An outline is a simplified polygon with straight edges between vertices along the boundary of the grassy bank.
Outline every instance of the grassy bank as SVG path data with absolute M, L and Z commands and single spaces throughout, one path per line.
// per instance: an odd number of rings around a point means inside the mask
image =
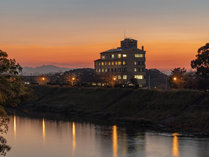
M 164 91 L 154 90 L 132 89 L 111 88 L 107 89 L 97 88 L 66 88 L 43 86 L 33 86 L 34 93 L 34 97 L 32 97 L 21 105 L 18 109 L 29 113 L 33 112 L 44 113 L 59 113 L 71 117 L 75 116 L 84 118 L 87 117 L 112 121 L 117 122 L 127 122 L 150 126 L 158 126 L 170 128 L 180 131 L 196 132 L 209 134 L 209 94 L 204 92 L 187 90 L 178 90 Z

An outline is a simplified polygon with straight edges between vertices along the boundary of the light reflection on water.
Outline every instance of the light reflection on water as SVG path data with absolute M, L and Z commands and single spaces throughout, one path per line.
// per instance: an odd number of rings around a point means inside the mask
M 73 122 L 72 125 L 72 130 L 73 144 L 73 149 L 72 153 L 74 156 L 74 154 L 76 147 L 76 133 L 75 122 Z
M 16 139 L 16 116 L 14 114 L 13 120 L 14 128 L 13 126 L 14 130 L 14 139 Z
M 46 136 L 45 129 L 45 119 L 43 117 L 42 124 L 42 132 L 43 142 L 44 144 Z
M 7 136 L 8 143 L 12 146 L 12 150 L 6 155 L 9 157 L 38 157 L 36 156 L 45 157 L 85 157 L 139 157 L 137 156 L 144 157 L 206 157 L 209 153 L 209 139 L 205 138 L 195 138 L 181 137 L 178 133 L 170 134 L 161 134 L 136 130 L 129 127 L 125 128 L 122 128 L 115 125 L 113 126 L 96 125 L 91 123 L 79 123 L 75 122 L 53 121 L 43 119 L 41 120 L 37 119 L 23 118 L 14 116 L 10 118 L 9 129 Z M 12 127 L 15 130 L 11 130 Z
M 113 149 L 113 157 L 117 157 L 118 151 L 118 136 L 117 127 L 115 124 L 113 127 L 113 134 L 112 132 L 113 136 L 112 134 Z
M 179 148 L 178 137 L 178 133 L 174 133 L 172 134 L 173 136 L 173 144 L 172 148 L 174 149 L 172 149 L 173 153 L 173 157 L 179 157 Z

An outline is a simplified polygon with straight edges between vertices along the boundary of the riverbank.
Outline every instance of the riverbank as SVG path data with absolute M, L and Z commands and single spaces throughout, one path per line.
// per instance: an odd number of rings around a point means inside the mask
M 114 88 L 71 88 L 43 86 L 33 86 L 34 95 L 29 99 L 25 101 L 19 106 L 15 108 L 6 108 L 10 113 L 17 112 L 23 115 L 36 115 L 56 117 L 58 115 L 60 115 L 67 118 L 100 120 L 112 123 L 122 123 L 133 124 L 138 126 L 149 127 L 156 129 L 166 129 L 179 132 L 191 132 L 209 135 L 209 93 L 199 91 L 185 90 L 172 90 L 168 91 L 154 90 L 136 89 Z

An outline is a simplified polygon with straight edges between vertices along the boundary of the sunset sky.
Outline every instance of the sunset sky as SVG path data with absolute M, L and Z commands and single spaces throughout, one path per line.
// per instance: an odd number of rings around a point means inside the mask
M 118 47 L 123 37 L 124 32 L 126 32 L 126 36 L 138 40 L 138 47 L 144 45 L 147 55 L 147 68 L 157 68 L 162 70 L 171 69 L 175 67 L 183 67 L 190 68 L 190 61 L 194 58 L 198 48 L 209 41 L 209 22 L 208 18 L 209 12 L 209 0 L 0 0 L 0 49 L 6 51 L 11 58 L 15 58 L 22 66 L 36 66 L 50 64 L 65 67 L 75 68 L 80 67 L 93 67 L 93 61 L 99 58 L 99 52 Z

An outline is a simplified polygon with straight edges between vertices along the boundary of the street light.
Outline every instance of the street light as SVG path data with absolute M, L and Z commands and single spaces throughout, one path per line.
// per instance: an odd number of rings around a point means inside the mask
M 41 79 L 42 81 L 46 81 L 44 80 L 47 78 L 43 77 Z
M 74 86 L 74 81 L 77 79 L 74 77 L 72 77 L 72 86 Z
M 173 81 L 177 81 L 177 77 L 173 77 Z
M 114 88 L 115 84 L 115 83 L 117 79 L 116 77 L 113 77 L 113 83 L 112 85 Z

